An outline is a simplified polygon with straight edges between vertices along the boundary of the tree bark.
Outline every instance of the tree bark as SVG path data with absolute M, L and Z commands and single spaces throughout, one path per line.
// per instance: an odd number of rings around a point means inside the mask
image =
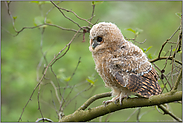
M 63 117 L 59 122 L 74 122 L 85 121 L 89 121 L 100 116 L 123 109 L 129 108 L 142 107 L 158 105 L 166 103 L 168 103 L 176 101 L 181 101 L 182 99 L 182 91 L 173 91 L 166 93 L 158 95 L 152 96 L 149 99 L 145 98 L 130 98 L 126 99 L 126 98 L 122 101 L 122 105 L 121 106 L 118 102 L 117 104 L 113 103 L 109 103 L 107 106 L 103 105 L 96 107 L 90 109 L 89 107 L 87 110 L 76 110 L 74 113 Z

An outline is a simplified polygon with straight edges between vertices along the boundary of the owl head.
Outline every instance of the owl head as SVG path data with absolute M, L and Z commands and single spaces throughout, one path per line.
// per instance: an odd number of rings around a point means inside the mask
M 109 48 L 113 46 L 115 46 L 122 42 L 124 39 L 122 34 L 119 28 L 114 24 L 109 22 L 110 23 L 103 22 L 101 22 L 93 26 L 91 30 L 90 31 L 90 43 L 89 50 L 94 53 L 100 51 L 98 50 L 102 51 L 104 49 Z

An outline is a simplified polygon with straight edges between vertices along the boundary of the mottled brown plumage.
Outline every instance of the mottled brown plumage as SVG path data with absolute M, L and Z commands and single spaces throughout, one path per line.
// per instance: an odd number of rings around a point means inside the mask
M 106 86 L 111 88 L 112 90 L 112 96 L 116 96 L 111 100 L 104 102 L 106 103 L 110 103 L 108 102 L 119 100 L 121 104 L 121 100 L 125 97 L 127 97 L 132 94 L 137 94 L 143 97 L 151 97 L 149 96 L 160 94 L 161 90 L 161 89 L 157 81 L 158 77 L 155 70 L 152 66 L 150 62 L 149 62 L 145 53 L 138 47 L 132 43 L 128 41 L 125 40 L 121 32 L 115 24 L 102 22 L 101 23 L 94 25 L 90 31 L 90 44 L 89 49 L 92 53 L 96 66 L 96 69 L 99 74 L 102 78 L 105 83 Z

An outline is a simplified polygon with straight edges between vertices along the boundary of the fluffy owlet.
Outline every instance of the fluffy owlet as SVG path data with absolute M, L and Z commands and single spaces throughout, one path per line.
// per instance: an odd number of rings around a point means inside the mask
M 102 22 L 93 26 L 91 30 L 90 31 L 90 44 L 89 49 L 92 53 L 96 66 L 96 69 L 99 74 L 102 78 L 105 83 L 105 87 L 106 86 L 112 89 L 112 96 L 116 96 L 110 100 L 103 102 L 106 104 L 110 102 L 119 100 L 120 104 L 121 104 L 122 99 L 129 96 L 129 95 L 133 94 L 148 98 L 153 95 L 156 95 L 161 93 L 161 89 L 157 81 L 158 77 L 156 73 L 156 71 L 148 60 L 146 54 L 137 46 L 130 42 L 125 40 L 120 30 L 115 24 L 111 23 Z

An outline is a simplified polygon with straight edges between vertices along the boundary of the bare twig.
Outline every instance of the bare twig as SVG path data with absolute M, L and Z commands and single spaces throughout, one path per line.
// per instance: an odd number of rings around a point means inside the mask
M 179 29 L 180 31 L 181 26 L 179 26 L 177 30 L 173 33 L 171 37 L 164 42 L 159 52 L 158 58 L 160 58 L 161 54 L 161 52 L 162 52 L 164 47 L 169 40 L 171 40 L 172 37 L 176 34 Z
M 138 108 L 137 116 L 136 119 L 137 117 L 137 122 L 141 122 L 138 120 L 140 120 L 139 115 L 140 115 L 141 107 Z
M 81 61 L 80 62 L 81 57 L 80 57 L 76 67 L 69 80 L 67 83 L 67 87 L 69 82 L 71 80 L 75 73 Z M 75 84 L 71 89 L 69 93 L 65 99 L 66 101 L 67 99 L 70 95 L 75 87 Z M 60 110 L 62 108 L 64 103 L 63 102 L 60 106 Z M 68 100 L 68 102 L 69 102 L 69 101 Z
M 53 67 L 51 66 L 50 65 L 51 69 L 51 70 L 54 75 L 56 79 L 57 85 L 58 85 L 59 95 L 60 95 L 62 100 L 58 100 L 60 105 L 65 102 L 64 96 L 61 92 L 61 90 L 58 78 L 57 77 L 57 76 L 53 70 Z M 54 85 L 53 87 L 56 89 Z M 52 85 L 53 85 L 53 84 L 52 83 Z M 60 109 L 60 111 L 61 111 L 61 110 Z
M 40 112 L 42 118 L 44 118 L 43 114 L 41 110 L 40 102 L 39 97 L 40 99 L 40 92 L 41 86 L 39 84 L 38 96 L 37 94 L 38 105 L 38 109 Z
M 55 102 L 53 98 L 52 90 L 50 90 L 52 98 L 52 102 L 54 106 L 54 108 L 57 114 L 58 115 L 59 113 L 55 104 Z M 58 116 L 58 117 L 59 117 L 60 116 Z
M 74 96 L 76 97 L 74 97 L 66 103 L 66 104 L 63 109 L 64 110 L 70 102 L 76 98 L 77 96 L 85 91 L 86 91 L 92 88 L 93 86 L 94 85 L 90 85 L 89 88 L 87 88 L 81 91 Z
M 179 84 L 182 77 L 182 67 L 176 81 L 172 90 L 177 90 Z
M 124 122 L 128 121 L 135 113 L 138 109 L 139 111 L 139 108 L 137 108 L 134 110 L 135 111 L 130 114 L 130 115 Z
M 59 97 L 57 89 L 55 85 L 51 80 L 50 82 L 54 88 L 55 92 L 55 94 L 59 103 L 61 103 L 61 101 Z
M 158 105 L 158 107 L 164 111 L 164 114 L 168 114 L 177 121 L 180 122 L 181 122 L 183 121 L 171 112 L 166 109 L 163 105 Z
M 81 29 L 82 27 L 76 22 L 70 18 L 65 15 L 61 10 L 60 7 L 58 7 L 53 1 L 49 1 L 62 13 L 63 16 L 75 24 Z
M 94 16 L 95 4 L 92 4 L 92 14 L 90 20 L 89 18 L 89 23 L 90 21 L 91 22 Z M 88 26 L 90 26 L 90 23 L 89 24 Z
M 164 60 L 165 59 L 172 60 L 173 57 L 171 56 L 169 57 L 159 57 L 158 59 L 158 57 L 154 59 L 148 61 L 152 62 L 151 63 L 155 62 L 159 60 Z M 175 59 L 175 62 L 181 65 L 182 65 L 182 62 Z
M 49 67 L 53 65 L 54 62 L 55 64 L 55 62 L 66 54 L 66 52 L 61 56 L 58 58 L 57 58 L 60 54 L 66 47 L 71 44 L 75 37 L 78 33 L 80 30 L 81 29 L 79 29 L 76 34 L 75 34 L 71 40 L 68 44 L 68 45 L 67 45 L 54 57 L 46 67 L 42 76 L 40 80 L 39 81 L 39 82 L 34 89 L 29 98 L 29 99 L 25 105 L 21 114 L 19 118 L 18 123 L 20 121 L 23 114 L 24 110 L 27 106 L 33 95 L 38 86 L 40 85 L 46 74 Z
M 79 57 L 79 59 L 75 69 L 70 78 L 68 82 L 71 81 L 71 80 L 75 74 L 76 70 L 77 70 L 79 65 L 81 62 L 81 57 Z
M 80 17 L 73 11 L 63 8 L 62 8 L 58 6 L 52 1 L 50 1 L 62 14 L 63 16 L 69 20 L 74 23 L 80 28 L 82 28 L 79 24 L 68 17 L 60 10 L 64 10 L 64 11 L 73 13 L 78 19 L 85 21 L 90 24 L 93 25 L 92 23 L 85 19 Z
M 48 13 L 54 8 L 56 8 L 54 6 L 49 10 L 47 11 L 45 16 L 44 23 L 46 23 Z M 57 6 L 61 1 L 56 4 Z

